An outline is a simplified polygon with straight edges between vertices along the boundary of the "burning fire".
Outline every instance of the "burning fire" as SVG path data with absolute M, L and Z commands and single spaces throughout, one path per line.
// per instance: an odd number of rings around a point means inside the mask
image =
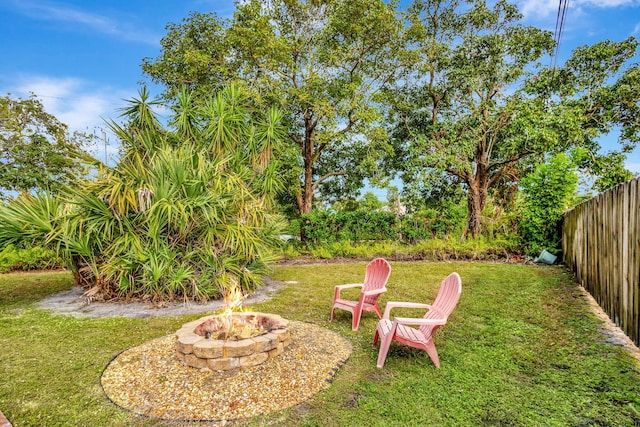
M 243 339 L 261 335 L 268 332 L 265 328 L 260 325 L 256 316 L 238 316 L 233 313 L 244 311 L 242 305 L 245 297 L 241 289 L 237 286 L 232 286 L 227 288 L 224 294 L 224 300 L 226 307 L 222 313 L 200 325 L 196 330 L 196 334 L 203 335 L 207 338 L 223 340 L 236 339 Z
M 242 302 L 244 301 L 245 297 L 241 289 L 237 285 L 233 285 L 225 290 L 225 292 L 223 296 L 225 304 L 227 305 L 225 312 L 230 311 L 240 311 L 242 308 Z

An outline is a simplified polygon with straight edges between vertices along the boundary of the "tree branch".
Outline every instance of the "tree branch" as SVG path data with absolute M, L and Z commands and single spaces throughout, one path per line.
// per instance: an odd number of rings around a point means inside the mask
M 527 156 L 535 153 L 535 151 L 530 150 L 526 150 L 522 152 L 514 155 L 504 160 L 492 163 L 487 167 L 487 171 L 489 172 L 495 169 L 514 163 L 523 158 Z
M 312 190 L 315 192 L 320 184 L 324 181 L 331 177 L 336 176 L 342 176 L 347 175 L 347 171 L 338 171 L 334 172 L 331 172 L 326 174 L 318 179 L 312 186 Z
M 450 174 L 455 176 L 461 179 L 466 183 L 469 183 L 471 178 L 469 174 L 465 172 L 460 172 L 454 169 L 450 168 L 445 168 L 445 171 Z

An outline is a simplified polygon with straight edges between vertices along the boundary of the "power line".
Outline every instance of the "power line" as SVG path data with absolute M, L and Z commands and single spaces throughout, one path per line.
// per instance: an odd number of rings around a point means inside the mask
M 552 73 L 554 73 L 556 68 L 559 54 L 559 50 L 561 42 L 567 15 L 567 11 L 569 3 L 569 0 L 559 0 L 558 10 L 555 30 L 554 35 L 555 47 L 554 52 L 551 58 L 550 66 L 552 69 Z

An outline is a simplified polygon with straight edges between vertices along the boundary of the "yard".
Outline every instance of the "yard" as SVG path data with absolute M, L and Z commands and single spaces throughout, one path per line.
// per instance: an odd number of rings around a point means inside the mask
M 377 318 L 372 313 L 364 314 L 359 331 L 352 332 L 349 314 L 340 310 L 331 324 L 328 320 L 334 285 L 362 281 L 365 263 L 274 267 L 272 277 L 277 280 L 298 282 L 281 288 L 271 299 L 250 308 L 278 314 L 289 319 L 313 323 L 339 333 L 353 345 L 351 357 L 335 375 L 332 386 L 296 407 L 226 425 L 345 426 L 377 425 L 384 426 L 432 425 L 437 426 L 631 426 L 640 424 L 640 372 L 638 362 L 619 346 L 606 343 L 601 321 L 593 313 L 569 274 L 561 268 L 510 264 L 395 262 L 381 306 L 389 300 L 431 302 L 441 279 L 454 270 L 462 276 L 463 288 L 461 300 L 446 326 L 435 335 L 442 366 L 438 371 L 424 352 L 393 344 L 382 371 L 374 367 L 378 351 L 370 345 Z M 0 409 L 15 426 L 150 426 L 175 425 L 134 415 L 113 405 L 104 394 L 99 383 L 101 373 L 112 358 L 124 350 L 155 338 L 174 333 L 181 325 L 202 315 L 137 319 L 119 317 L 99 319 L 77 318 L 53 314 L 37 308 L 38 300 L 73 286 L 69 272 L 10 274 L 0 276 Z

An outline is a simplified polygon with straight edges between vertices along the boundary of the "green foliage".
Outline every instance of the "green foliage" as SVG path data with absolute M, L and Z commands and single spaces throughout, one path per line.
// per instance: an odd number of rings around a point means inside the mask
M 394 138 L 399 158 L 395 165 L 403 171 L 405 182 L 410 183 L 416 179 L 426 182 L 429 189 L 442 182 L 444 174 L 452 187 L 462 184 L 467 193 L 468 207 L 467 229 L 472 236 L 482 232 L 482 213 L 486 199 L 494 187 L 510 183 L 517 178 L 518 164 L 524 157 L 549 150 L 549 141 L 539 136 L 546 127 L 529 122 L 540 117 L 537 107 L 533 109 L 515 88 L 521 86 L 538 60 L 553 47 L 553 39 L 549 32 L 519 24 L 521 17 L 516 7 L 503 1 L 494 2 L 476 1 L 470 5 L 466 2 L 435 0 L 420 0 L 411 4 L 409 16 L 411 40 L 420 57 L 394 98 L 393 120 L 396 124 Z
M 10 244 L 22 247 L 37 246 L 41 244 L 54 245 L 59 242 L 59 217 L 63 210 L 58 197 L 44 192 L 40 192 L 33 195 L 24 193 L 15 199 L 0 201 L 0 248 Z
M 0 243 L 41 238 L 68 260 L 82 285 L 105 297 L 115 295 L 150 297 L 156 300 L 177 298 L 201 300 L 218 297 L 224 289 L 237 286 L 244 290 L 254 289 L 262 283 L 267 264 L 272 260 L 282 225 L 281 218 L 273 213 L 273 195 L 280 185 L 271 155 L 281 141 L 280 114 L 275 110 L 260 112 L 251 110 L 245 95 L 235 87 L 229 87 L 212 97 L 203 105 L 195 105 L 189 93 L 184 92 L 178 97 L 168 129 L 163 128 L 151 108 L 154 103 L 143 89 L 138 100 L 132 100 L 124 112 L 129 121 L 123 126 L 113 122 L 109 125 L 123 143 L 123 152 L 119 164 L 113 169 L 103 169 L 97 178 L 67 192 L 63 201 L 44 195 L 36 197 L 25 196 L 5 205 L 0 216 L 12 217 L 14 221 L 0 227 Z
M 63 259 L 59 258 L 54 250 L 44 248 L 37 246 L 26 248 L 17 248 L 12 245 L 6 245 L 0 252 L 0 274 L 11 271 L 44 270 L 64 268 L 65 264 Z
M 311 244 L 313 243 L 302 244 L 298 242 L 288 242 L 282 250 L 281 256 L 288 259 L 308 256 L 321 259 L 344 258 L 369 259 L 380 256 L 395 260 L 421 260 L 434 261 L 457 260 L 495 260 L 510 261 L 512 257 L 519 260 L 519 254 L 522 252 L 519 239 L 515 237 L 507 237 L 491 239 L 480 236 L 463 240 L 448 238 L 434 238 L 410 244 L 403 243 L 399 241 L 372 241 L 355 243 L 348 241 L 339 241 Z
M 323 246 L 321 247 L 316 247 L 318 248 L 312 247 L 310 250 L 311 255 L 315 258 L 324 259 L 331 259 L 333 256 L 330 250 Z
M 298 237 L 300 234 L 300 229 L 302 221 L 299 219 L 290 219 L 288 223 L 285 233 L 291 236 Z
M 330 210 L 340 212 L 350 212 L 359 210 L 370 211 L 377 211 L 381 210 L 385 207 L 385 203 L 379 199 L 372 191 L 367 191 L 360 198 L 348 197 L 341 197 L 330 205 Z
M 170 24 L 168 34 L 163 38 L 161 55 L 155 59 L 145 59 L 142 70 L 164 86 L 168 95 L 177 94 L 183 85 L 189 85 L 197 96 L 204 96 L 230 79 L 235 79 L 254 92 L 254 101 L 259 105 L 276 105 L 284 111 L 289 145 L 278 154 L 287 167 L 281 172 L 287 183 L 285 194 L 296 207 L 298 214 L 311 212 L 315 194 L 319 191 L 324 195 L 355 195 L 359 191 L 363 177 L 384 174 L 377 166 L 377 161 L 388 149 L 384 129 L 379 124 L 382 87 L 397 78 L 402 71 L 403 27 L 395 6 L 381 0 L 354 0 L 324 1 L 282 0 L 270 1 L 250 0 L 237 3 L 233 18 L 226 22 L 211 14 L 193 14 L 179 24 Z
M 520 198 L 517 188 L 510 188 L 508 192 L 513 193 L 508 195 L 494 193 L 491 197 L 488 198 L 482 213 L 482 219 L 484 231 L 483 235 L 489 239 L 512 238 L 517 238 L 519 231 L 518 223 L 519 223 L 518 211 Z M 509 198 L 513 197 L 513 200 L 504 200 L 505 196 Z
M 595 177 L 594 189 L 599 192 L 632 178 L 631 173 L 624 168 L 625 153 L 630 151 L 640 140 L 640 129 L 637 118 L 640 112 L 640 65 L 632 62 L 637 55 L 638 41 L 631 37 L 619 42 L 607 40 L 577 48 L 561 69 L 553 70 L 543 70 L 535 79 L 529 80 L 522 90 L 530 95 L 536 96 L 545 102 L 545 113 L 550 115 L 552 127 L 563 142 L 578 148 L 578 168 Z M 599 137 L 619 130 L 618 140 L 622 150 L 600 155 Z
M 96 162 L 82 149 L 92 142 L 92 136 L 77 132 L 69 133 L 66 125 L 44 110 L 42 103 L 34 95 L 27 99 L 13 99 L 9 94 L 0 97 L 0 162 L 2 169 L 0 176 L 0 197 L 6 197 L 12 192 L 28 192 L 34 190 L 44 190 L 59 191 L 61 187 L 76 182 L 79 176 L 88 174 L 88 164 Z
M 521 183 L 524 195 L 524 200 L 522 210 L 522 219 L 520 225 L 520 236 L 527 253 L 533 255 L 544 249 L 556 253 L 561 249 L 561 238 L 560 225 L 563 212 L 572 206 L 577 188 L 578 178 L 575 165 L 565 154 L 558 154 L 550 160 L 548 164 L 539 165 L 533 173 L 522 179 Z
M 319 243 L 326 243 L 340 241 L 387 240 L 396 238 L 396 216 L 392 213 L 369 211 L 356 211 L 332 213 L 327 211 L 314 211 L 313 213 L 303 216 L 303 222 L 304 234 L 310 242 Z
M 425 208 L 414 214 L 402 217 L 403 225 L 403 235 L 410 241 L 421 240 L 434 237 L 461 236 L 464 228 L 467 212 L 465 203 L 444 203 L 437 207 Z
M 513 186 L 547 156 L 581 146 L 589 155 L 581 168 L 597 175 L 595 186 L 599 189 L 607 188 L 630 177 L 622 166 L 622 153 L 605 157 L 596 154 L 600 149 L 598 138 L 618 127 L 623 150 L 630 150 L 640 139 L 640 129 L 637 118 L 640 111 L 640 68 L 633 62 L 639 42 L 632 38 L 619 42 L 606 41 L 576 49 L 564 66 L 558 69 L 541 69 L 540 59 L 554 47 L 551 33 L 536 28 L 523 26 L 517 8 L 504 1 L 491 2 L 483 1 L 466 2 L 437 0 L 417 0 L 409 7 L 408 22 L 412 45 L 420 56 L 399 90 L 392 92 L 395 156 L 393 167 L 400 169 L 406 184 L 426 182 L 431 189 L 446 175 L 456 184 L 462 183 L 467 193 L 468 205 L 467 229 L 474 235 L 484 232 L 484 205 L 491 194 Z
M 387 241 L 368 242 L 365 244 L 352 243 L 348 241 L 340 241 L 336 242 L 314 245 L 308 245 L 301 250 L 301 253 L 310 255 L 316 257 L 316 253 L 321 252 L 327 259 L 339 257 L 350 258 L 367 259 L 380 256 L 387 257 L 392 257 L 399 247 L 391 242 Z
M 297 245 L 289 243 L 290 244 L 285 244 L 282 249 L 281 256 L 287 259 L 292 259 L 296 258 L 300 256 L 300 252 L 297 247 Z
M 365 210 L 359 210 L 338 212 L 322 211 L 315 211 L 311 214 L 303 216 L 304 235 L 310 243 L 321 244 L 349 241 L 348 242 L 397 240 L 411 243 L 440 236 L 458 233 L 461 229 L 465 214 L 464 208 L 459 205 L 446 209 L 425 209 L 415 214 L 400 216 L 390 212 Z
M 449 238 L 447 239 L 434 239 L 423 241 L 408 249 L 409 253 L 414 255 L 414 258 L 436 261 L 449 260 L 509 260 L 512 255 L 517 256 L 521 251 L 519 243 L 513 239 L 503 238 L 490 239 L 482 236 L 477 236 L 462 240 Z
M 606 155 L 597 156 L 596 162 L 592 167 L 594 175 L 597 177 L 593 184 L 594 191 L 603 192 L 617 185 L 633 179 L 634 175 L 631 171 L 627 170 L 624 166 L 624 161 L 626 158 L 623 153 L 615 152 L 610 152 Z
M 371 211 L 375 211 L 381 209 L 384 205 L 384 203 L 378 199 L 376 195 L 372 191 L 367 192 L 360 198 L 359 203 L 360 209 L 365 210 Z
M 152 77 L 155 83 L 162 83 L 166 85 L 166 97 L 171 100 L 185 87 L 192 92 L 199 91 L 203 93 L 214 92 L 222 89 L 231 76 L 228 69 L 223 66 L 225 58 L 226 41 L 224 33 L 224 24 L 214 13 L 204 14 L 197 12 L 192 12 L 181 24 L 169 23 L 166 28 L 168 33 L 161 39 L 162 51 L 162 56 L 154 61 L 150 58 L 144 58 L 142 64 L 143 71 Z

